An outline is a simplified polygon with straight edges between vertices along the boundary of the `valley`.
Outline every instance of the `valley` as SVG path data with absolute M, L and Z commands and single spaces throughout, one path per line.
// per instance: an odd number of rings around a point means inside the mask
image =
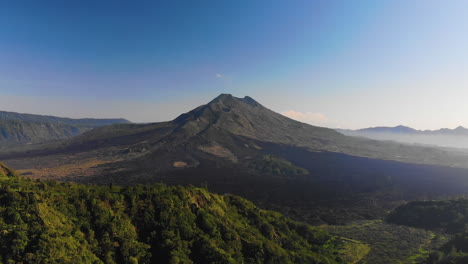
M 136 124 L 116 124 L 97 128 L 70 139 L 55 142 L 30 145 L 27 149 L 14 148 L 0 154 L 0 160 L 17 169 L 23 175 L 30 178 L 103 185 L 126 186 L 163 183 L 175 186 L 199 186 L 219 194 L 232 194 L 247 198 L 263 208 L 278 211 L 296 220 L 317 226 L 326 225 L 330 233 L 370 244 L 370 251 L 364 255 L 362 263 L 414 263 L 427 257 L 430 251 L 439 248 L 442 242 L 431 242 L 433 234 L 418 230 L 401 230 L 380 222 L 393 210 L 408 201 L 417 200 L 437 199 L 465 194 L 468 186 L 467 154 L 462 151 L 361 139 L 345 136 L 330 129 L 315 127 L 286 118 L 267 109 L 249 97 L 237 98 L 230 95 L 221 95 L 209 103 L 180 116 L 173 121 L 140 125 Z M 406 239 L 413 246 L 404 253 L 391 253 L 399 251 L 395 244 L 400 232 L 410 233 Z M 369 238 L 371 231 L 355 222 L 370 223 L 371 230 L 382 232 L 384 237 L 378 243 Z M 391 251 L 383 254 L 384 247 Z
M 0 0 L 0 264 L 468 264 L 468 252 L 468 36 L 468 1 L 407 0 L 355 1 L 251 1 L 189 0 L 167 1 L 148 0 L 122 1 Z

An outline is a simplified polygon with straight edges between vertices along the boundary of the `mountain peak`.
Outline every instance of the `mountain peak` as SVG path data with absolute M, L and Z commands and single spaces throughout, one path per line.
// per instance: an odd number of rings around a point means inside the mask
M 260 104 L 252 98 L 248 96 L 243 97 L 245 98 L 239 99 L 243 102 L 252 106 L 260 106 Z
M 244 116 L 255 115 L 255 112 L 261 110 L 259 103 L 252 98 L 248 96 L 241 98 L 235 97 L 230 94 L 221 94 L 215 98 L 208 103 L 204 105 L 198 107 L 187 113 L 181 115 L 173 121 L 180 124 L 192 120 L 203 120 L 209 123 L 216 123 L 219 118 L 223 115 L 229 115 L 235 112 L 237 116 Z
M 225 94 L 223 93 L 216 97 L 212 100 L 211 100 L 209 104 L 212 103 L 223 102 L 231 100 L 235 98 L 235 97 L 230 94 Z
M 226 105 L 227 104 L 231 104 L 235 102 L 241 102 L 247 104 L 251 106 L 261 106 L 257 101 L 252 98 L 248 96 L 241 98 L 236 97 L 230 94 L 221 94 L 215 98 L 208 103 L 208 104 L 221 103 Z
M 184 136 L 193 136 L 202 133 L 209 133 L 216 134 L 221 130 L 231 134 L 255 139 L 263 141 L 278 142 L 285 144 L 298 144 L 301 142 L 316 142 L 316 138 L 327 139 L 325 140 L 340 138 L 340 140 L 342 135 L 331 129 L 311 126 L 293 120 L 274 112 L 263 106 L 249 96 L 238 98 L 228 94 L 221 94 L 207 104 L 198 107 L 187 113 L 181 115 L 172 122 L 184 131 Z

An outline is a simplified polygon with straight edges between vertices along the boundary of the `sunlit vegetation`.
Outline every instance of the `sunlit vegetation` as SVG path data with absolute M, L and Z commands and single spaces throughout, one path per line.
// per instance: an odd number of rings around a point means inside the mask
M 60 166 L 40 168 L 20 170 L 17 172 L 30 178 L 37 178 L 58 179 L 62 179 L 68 176 L 80 177 L 93 175 L 99 171 L 97 167 L 101 165 L 110 163 L 110 161 L 99 160 L 93 159 L 82 161 L 69 164 L 64 164 Z
M 406 263 L 419 263 L 421 260 L 425 260 L 429 255 L 430 250 L 440 247 L 445 241 L 443 237 L 432 232 L 421 229 L 395 225 L 386 223 L 380 220 L 373 221 L 359 221 L 352 224 L 341 226 L 325 226 L 330 233 L 351 238 L 365 243 L 370 247 L 370 251 L 363 258 L 361 263 L 377 264 Z M 364 253 L 365 247 L 356 252 Z
M 399 224 L 446 232 L 453 237 L 436 251 L 432 251 L 425 263 L 434 264 L 457 264 L 468 263 L 468 200 L 464 199 L 456 200 L 432 201 L 425 201 L 411 202 L 396 209 L 388 218 L 389 221 Z
M 90 186 L 77 184 L 35 180 L 19 177 L 6 168 L 0 165 L 0 263 L 344 263 L 338 252 L 344 243 L 322 229 L 295 222 L 278 213 L 259 209 L 250 202 L 237 196 L 212 194 L 203 188 L 158 185 L 124 187 L 114 186 Z
M 347 263 L 352 264 L 356 264 L 361 262 L 369 253 L 371 249 L 369 245 L 365 243 L 363 243 L 359 241 L 346 238 L 340 238 L 342 242 L 341 246 L 338 251 L 342 259 Z

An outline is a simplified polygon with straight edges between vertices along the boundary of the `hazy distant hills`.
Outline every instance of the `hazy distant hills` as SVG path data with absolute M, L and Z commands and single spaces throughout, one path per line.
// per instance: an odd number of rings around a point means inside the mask
M 13 144 L 36 143 L 45 142 L 53 140 L 63 139 L 72 137 L 94 128 L 111 124 L 122 123 L 129 123 L 129 121 L 124 119 L 93 119 L 89 118 L 81 119 L 61 118 L 61 117 L 26 114 L 11 112 L 0 111 L 0 141 L 4 144 Z
M 366 133 L 384 133 L 405 134 L 409 134 L 430 135 L 450 135 L 457 136 L 461 135 L 464 136 L 468 136 L 468 129 L 461 126 L 454 129 L 443 128 L 438 130 L 417 130 L 410 127 L 400 125 L 395 127 L 377 127 L 367 128 L 355 130 L 338 130 L 341 131 L 352 131 Z
M 408 143 L 431 145 L 436 145 L 445 147 L 468 148 L 468 129 L 461 126 L 454 129 L 443 128 L 436 130 L 418 130 L 408 127 L 399 125 L 395 127 L 376 127 L 354 130 L 348 130 L 338 129 L 338 131 L 346 135 L 353 136 L 362 137 L 379 140 L 390 140 Z

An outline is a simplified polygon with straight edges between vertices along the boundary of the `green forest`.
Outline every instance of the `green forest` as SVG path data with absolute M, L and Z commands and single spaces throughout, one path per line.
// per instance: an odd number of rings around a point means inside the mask
M 387 221 L 397 224 L 438 231 L 446 234 L 452 238 L 438 250 L 431 253 L 428 260 L 424 263 L 433 264 L 464 264 L 468 263 L 468 200 L 464 198 L 462 199 L 434 201 L 421 201 L 411 202 L 401 206 L 391 213 L 388 217 Z
M 282 263 L 342 263 L 339 252 L 341 241 L 322 229 L 293 221 L 279 213 L 259 209 L 254 204 L 237 196 L 212 194 L 205 188 L 170 186 L 160 184 L 123 187 L 86 185 L 53 181 L 34 180 L 20 176 L 0 163 L 0 263 Z

